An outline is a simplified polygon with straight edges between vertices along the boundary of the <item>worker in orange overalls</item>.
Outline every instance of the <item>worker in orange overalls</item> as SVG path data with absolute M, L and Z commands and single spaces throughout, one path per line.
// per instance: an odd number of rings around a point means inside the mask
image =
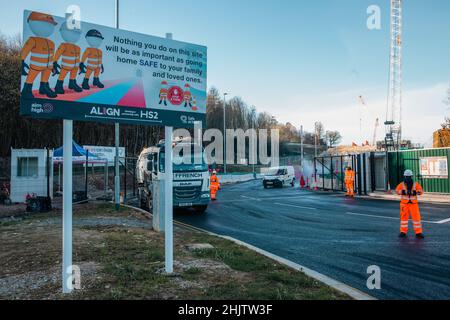
M 76 79 L 79 68 L 80 58 L 80 47 L 76 44 L 79 40 L 81 36 L 81 30 L 72 24 L 70 29 L 67 27 L 67 23 L 63 23 L 60 29 L 60 33 L 65 42 L 59 46 L 54 57 L 53 70 L 53 75 L 59 74 L 58 80 L 55 87 L 55 92 L 58 94 L 64 94 L 65 92 L 63 86 L 66 75 L 70 72 L 69 89 L 73 90 L 76 92 L 82 92 L 82 88 L 76 83 Z M 61 57 L 61 64 L 57 63 Z
M 354 197 L 354 189 L 355 173 L 350 166 L 346 168 L 345 175 L 345 180 L 344 178 L 346 189 L 346 196 Z
M 82 85 L 82 89 L 89 90 L 90 88 L 89 83 L 89 79 L 92 73 L 94 73 L 93 85 L 99 88 L 104 88 L 104 85 L 100 82 L 99 77 L 100 73 L 104 73 L 104 68 L 102 60 L 102 50 L 98 48 L 100 47 L 104 39 L 101 33 L 98 30 L 92 29 L 87 32 L 86 36 L 86 40 L 90 47 L 87 48 L 83 54 L 81 60 L 79 67 L 80 69 L 80 74 L 85 72 L 85 76 Z
M 183 97 L 185 104 L 184 102 L 184 107 L 187 107 L 188 104 L 192 109 L 192 102 L 191 104 L 192 96 L 190 91 L 190 87 L 189 84 L 185 84 L 185 88 L 183 92 Z
M 53 91 L 51 89 L 48 82 L 50 77 L 53 66 L 53 59 L 55 47 L 54 42 L 48 39 L 54 31 L 56 23 L 53 17 L 47 14 L 36 12 L 31 12 L 27 20 L 29 26 L 32 32 L 36 36 L 29 37 L 26 41 L 21 51 L 22 69 L 22 75 L 27 76 L 21 93 L 22 98 L 29 99 L 35 98 L 32 92 L 33 84 L 37 76 L 40 74 L 40 80 L 39 93 L 45 95 L 50 98 L 56 98 L 57 94 Z M 25 61 L 28 56 L 30 54 L 30 59 L 29 66 Z M 28 67 L 28 73 L 26 70 Z
M 216 199 L 216 194 L 217 192 L 220 188 L 220 184 L 219 179 L 218 179 L 216 170 L 213 170 L 212 174 L 210 178 L 210 186 L 211 200 L 215 201 Z
M 423 239 L 424 238 L 419 207 L 418 202 L 418 196 L 423 194 L 423 190 L 421 185 L 413 180 L 413 172 L 410 170 L 406 170 L 404 173 L 404 181 L 398 185 L 396 189 L 396 193 L 401 196 L 400 209 L 400 237 L 402 238 L 407 237 L 409 216 L 411 215 L 414 229 L 417 238 Z
M 159 93 L 159 97 L 160 99 L 159 104 L 165 103 L 164 104 L 166 107 L 167 105 L 168 89 L 168 85 L 167 81 L 162 81 L 161 84 L 161 88 Z

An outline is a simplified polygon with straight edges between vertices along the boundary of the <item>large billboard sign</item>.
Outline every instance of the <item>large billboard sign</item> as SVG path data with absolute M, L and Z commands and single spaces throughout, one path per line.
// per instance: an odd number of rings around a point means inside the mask
M 420 157 L 420 171 L 421 175 L 425 178 L 433 178 L 448 179 L 448 164 L 447 157 Z
M 84 22 L 75 23 L 64 18 L 38 12 L 24 11 L 23 36 L 24 44 L 21 52 L 22 66 L 21 89 L 21 115 L 39 118 L 70 119 L 75 120 L 189 127 L 198 121 L 204 121 L 206 110 L 207 48 L 203 46 L 131 32 Z

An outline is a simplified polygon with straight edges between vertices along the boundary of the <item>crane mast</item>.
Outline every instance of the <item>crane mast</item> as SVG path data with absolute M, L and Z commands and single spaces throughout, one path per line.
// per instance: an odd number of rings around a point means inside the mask
M 390 50 L 390 60 L 389 79 L 388 96 L 386 116 L 385 127 L 386 125 L 386 148 L 395 150 L 400 148 L 402 136 L 402 4 L 403 0 L 391 0 Z

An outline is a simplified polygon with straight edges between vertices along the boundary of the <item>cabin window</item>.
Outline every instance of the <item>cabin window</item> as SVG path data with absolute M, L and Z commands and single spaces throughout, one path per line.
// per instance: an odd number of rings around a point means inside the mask
M 20 177 L 37 177 L 38 175 L 38 157 L 19 157 L 17 160 L 17 176 Z

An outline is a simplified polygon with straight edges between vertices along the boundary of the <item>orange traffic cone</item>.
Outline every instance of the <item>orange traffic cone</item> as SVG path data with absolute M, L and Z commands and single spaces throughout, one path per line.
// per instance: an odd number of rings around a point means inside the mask
M 305 188 L 305 181 L 303 175 L 301 175 L 300 182 L 300 187 L 301 189 Z
M 388 185 L 387 194 L 392 194 L 391 185 L 390 187 L 390 183 L 388 180 Z
M 314 176 L 313 174 L 312 176 L 312 186 L 314 191 L 317 191 L 318 189 L 317 185 L 317 181 L 315 177 Z

